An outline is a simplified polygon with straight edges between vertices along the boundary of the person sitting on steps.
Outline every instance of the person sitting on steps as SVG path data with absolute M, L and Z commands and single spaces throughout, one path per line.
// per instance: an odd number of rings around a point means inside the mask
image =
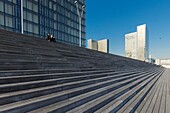
M 51 34 L 50 42 L 56 42 L 55 37 L 52 35 Z
M 50 41 L 50 34 L 48 34 L 46 40 Z
M 47 37 L 46 41 L 47 40 L 50 42 L 56 42 L 55 38 L 52 36 L 54 35 L 48 34 Z

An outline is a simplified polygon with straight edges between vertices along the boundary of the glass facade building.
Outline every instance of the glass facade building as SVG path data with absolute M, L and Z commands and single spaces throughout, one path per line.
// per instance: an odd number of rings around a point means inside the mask
M 48 33 L 53 34 L 56 39 L 56 41 L 75 45 L 79 45 L 79 20 L 75 3 L 74 4 L 75 0 L 23 0 L 23 6 L 21 9 L 21 0 L 0 0 L 0 28 L 12 31 L 21 33 L 22 29 L 21 24 L 21 17 L 23 17 L 23 33 L 26 34 L 33 36 L 44 38 L 46 38 L 46 37 Z M 81 27 L 82 27 L 81 34 L 82 32 L 82 47 L 86 47 L 86 25 L 85 10 L 83 15 Z M 79 6 L 79 10 L 82 10 L 80 6 L 85 5 L 85 0 L 78 0 Z M 23 8 L 23 16 L 21 16 L 21 11 Z

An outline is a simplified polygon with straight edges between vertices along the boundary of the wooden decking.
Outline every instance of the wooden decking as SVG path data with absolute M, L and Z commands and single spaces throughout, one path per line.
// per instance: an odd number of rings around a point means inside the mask
M 115 55 L 103 53 L 87 49 L 60 43 L 50 43 L 45 40 L 40 39 L 2 30 L 0 30 L 0 113 L 74 113 L 130 113 L 170 113 L 170 70 L 163 67 L 136 60 L 131 59 Z
M 137 113 L 139 112 L 144 113 L 170 113 L 170 69 L 166 69 L 165 71 L 155 84 L 151 90 L 144 99 L 140 105 L 136 110 Z
M 164 73 L 156 80 L 154 84 L 150 85 L 149 85 L 137 94 L 127 103 L 121 109 L 115 112 L 122 113 L 141 113 L 170 113 L 170 69 L 166 69 Z M 115 111 L 116 110 L 111 110 L 110 113 L 114 113 Z M 149 88 L 147 90 L 147 87 L 151 87 Z

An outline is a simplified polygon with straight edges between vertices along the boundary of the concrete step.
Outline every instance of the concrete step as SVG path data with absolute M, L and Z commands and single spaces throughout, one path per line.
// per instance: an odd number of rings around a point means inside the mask
M 24 60 L 28 60 L 26 59 L 30 60 L 28 59 L 32 60 L 36 59 L 36 57 L 32 55 L 28 54 L 20 54 L 14 53 L 10 53 L 3 51 L 5 52 L 1 52 L 0 55 L 0 60 L 7 59 L 13 59 L 14 60 L 20 58 L 18 59 Z
M 57 84 L 61 84 L 66 83 L 78 81 L 91 79 L 103 77 L 106 77 L 111 76 L 111 77 L 117 72 L 108 72 L 110 73 L 101 74 L 87 75 L 89 76 L 74 77 L 60 78 L 45 80 L 41 80 L 26 82 L 21 83 L 17 83 L 9 84 L 1 85 L 0 88 L 1 89 L 0 94 L 3 93 L 5 93 L 15 91 L 19 91 L 25 89 L 29 89 L 41 87 L 53 85 Z M 133 73 L 135 73 L 134 71 Z
M 119 105 L 114 108 L 115 109 L 109 110 L 112 112 L 116 112 L 120 110 L 120 108 L 124 109 L 122 107 L 126 104 L 127 104 L 128 101 L 132 100 L 133 97 L 137 95 L 140 91 L 144 90 L 144 88 L 148 90 L 149 90 L 150 87 L 155 84 L 155 83 L 159 78 L 161 76 L 162 72 L 161 72 L 157 74 L 157 76 L 149 80 L 147 81 L 149 82 L 144 83 L 140 88 L 136 90 L 133 94 L 129 95 L 129 97 L 122 101 Z
M 21 63 L 9 65 L 8 63 L 6 64 L 4 64 L 0 65 L 0 69 L 1 71 L 4 70 L 29 70 L 38 69 L 42 69 L 45 67 L 41 67 L 43 66 L 39 63 Z
M 82 104 L 94 99 L 106 94 L 106 93 L 110 93 L 108 92 L 115 90 L 121 86 L 123 87 L 123 85 L 119 84 L 120 85 L 116 84 L 116 85 L 114 88 L 115 83 L 114 85 L 112 84 L 111 86 L 107 86 L 107 88 L 103 88 L 97 89 L 87 93 L 84 93 L 75 97 L 70 98 L 66 100 L 64 100 L 60 102 L 55 103 L 45 107 L 43 110 L 43 108 L 39 110 L 42 111 L 40 110 L 47 112 L 45 111 L 52 112 L 50 111 L 55 112 L 65 112 Z
M 136 80 L 128 85 L 126 85 L 123 87 L 109 93 L 107 93 L 107 94 L 95 99 L 83 104 L 80 106 L 73 109 L 67 112 L 70 113 L 88 112 L 86 111 L 91 112 L 98 112 L 102 113 L 103 111 L 102 109 L 107 108 L 105 109 L 107 110 L 111 109 L 109 108 L 112 104 L 112 109 L 115 103 L 116 105 L 116 103 L 122 101 L 118 99 L 122 99 L 124 95 L 125 96 L 128 96 L 133 90 L 136 91 L 137 87 L 140 87 L 143 83 L 142 81 L 141 83 L 139 82 L 143 79 L 147 78 L 149 76 L 145 76 L 141 79 Z M 109 101 L 111 101 L 110 106 L 107 105 L 108 100 Z M 132 86 L 134 85 L 135 86 L 136 83 L 139 83 L 136 87 L 133 87 Z M 131 89 L 128 87 L 132 87 Z M 110 100 L 113 99 L 112 101 Z M 106 112 L 108 111 L 105 111 L 105 113 Z M 97 110 L 98 109 L 100 110 Z
M 136 95 L 130 98 L 128 102 L 127 101 L 126 105 L 121 108 L 122 109 L 118 111 L 122 113 L 125 112 L 123 113 L 128 112 L 135 112 L 135 111 L 137 107 L 142 101 L 145 97 L 155 84 L 158 80 L 160 76 L 158 76 L 156 80 L 154 80 L 151 82 L 147 84 L 146 84 L 145 88 L 142 89 L 135 92 L 133 92 L 137 94 Z M 124 99 L 127 100 L 127 98 Z
M 149 87 L 146 83 L 146 82 L 143 83 L 139 86 L 138 85 L 138 90 L 141 86 L 142 87 L 146 85 L 146 87 L 144 87 L 144 89 L 139 90 L 141 91 L 135 92 L 137 91 L 136 87 L 135 89 L 131 89 L 131 90 L 128 94 L 122 95 L 124 96 L 117 98 L 119 99 L 115 99 L 115 101 L 110 102 L 110 103 L 102 108 L 100 108 L 100 109 L 96 111 L 96 113 L 107 112 L 112 112 L 110 111 L 117 107 L 117 109 L 119 104 L 120 106 L 120 103 L 124 102 L 123 105 L 125 106 L 120 107 L 119 105 L 119 109 L 121 109 L 117 112 L 121 113 L 125 112 L 123 111 L 127 112 L 131 112 L 129 110 L 132 108 L 127 105 L 133 101 L 137 101 L 135 100 L 142 99 L 140 97 L 131 99 L 129 99 L 133 97 L 129 95 L 132 95 L 133 94 L 133 96 L 137 97 L 137 96 L 142 94 L 144 91 L 145 90 L 145 91 L 150 88 Z M 153 85 L 155 80 L 157 80 L 156 78 L 154 79 L 149 83 L 147 84 Z M 128 107 L 128 110 L 126 111 L 125 108 L 126 108 Z M 158 79 L 159 77 L 159 73 L 157 77 Z M 134 93 L 135 93 L 137 94 L 134 95 Z
M 71 83 L 67 83 L 56 85 L 48 86 L 40 88 L 34 88 L 34 89 L 18 91 L 14 93 L 14 92 L 2 94 L 1 93 L 0 97 L 2 101 L 1 102 L 0 101 L 1 105 L 5 103 L 6 104 L 10 102 L 15 102 L 21 100 L 27 99 L 35 97 L 49 94 L 54 93 L 60 92 L 66 90 L 71 90 L 75 88 L 81 87 L 90 86 L 97 83 L 97 86 L 93 87 L 93 88 L 91 87 L 87 89 L 86 88 L 86 91 L 90 91 L 97 88 L 105 86 L 118 82 L 119 79 L 119 81 L 123 81 L 128 78 L 125 76 L 126 77 L 121 77 L 117 80 L 118 79 L 112 79 L 112 81 L 109 80 L 111 79 L 106 79 L 103 85 L 101 79 L 103 78 L 101 78 L 98 80 L 97 79 L 85 80 Z M 75 95 L 76 93 L 76 95 L 84 92 L 85 90 L 82 90 L 82 91 L 74 93 Z M 99 83 L 96 81 L 101 81 L 101 83 Z M 136 74 L 133 74 L 133 76 L 136 76 Z M 124 74 L 120 74 L 118 75 L 122 75 Z M 96 82 L 92 82 L 93 81 L 94 81 Z M 17 101 L 16 99 L 17 97 Z M 102 85 L 99 85 L 100 84 Z
M 11 54 L 9 53 L 20 54 L 24 54 L 31 55 L 31 52 L 29 51 L 22 51 L 18 50 L 6 49 L 1 49 L 0 47 L 0 52 L 4 53 L 8 53 Z
M 100 71 L 105 70 L 110 70 L 112 69 L 98 68 L 89 68 L 79 69 L 72 68 L 68 69 L 46 69 L 32 70 L 14 70 L 0 71 L 0 77 L 4 77 L 15 76 L 20 76 L 24 75 L 22 76 L 28 75 L 43 74 L 58 73 L 65 73 L 76 72 L 91 71 L 95 71 L 102 70 Z M 114 69 L 113 71 L 115 71 Z
M 46 96 L 46 97 L 50 97 L 48 96 L 50 95 Z M 13 105 L 17 105 L 15 104 L 17 103 L 13 104 Z M 136 76 L 137 76 L 137 75 L 136 74 Z M 146 76 L 146 75 L 145 74 L 145 76 Z M 128 78 L 128 77 L 127 76 L 127 78 Z M 127 80 L 127 79 L 126 78 L 126 80 Z M 118 83 L 119 83 L 119 82 L 118 81 Z M 56 95 L 55 94 L 55 96 L 56 96 Z M 44 98 L 44 97 L 43 96 L 43 98 Z M 32 100 L 33 100 L 33 99 L 32 98 Z M 34 98 L 34 100 L 35 100 L 35 99 Z M 39 100 L 39 99 L 38 98 L 38 100 Z M 53 98 L 53 100 L 54 100 L 54 99 Z M 22 103 L 23 103 L 23 102 L 22 101 Z M 25 102 L 24 101 L 24 103 L 25 103 Z M 4 107 L 3 106 L 3 108 L 4 108 Z
M 158 113 L 163 110 L 163 113 L 167 113 L 164 111 L 166 111 L 166 107 L 165 103 L 166 104 L 165 100 L 166 96 L 164 95 L 163 96 L 163 92 L 164 94 L 167 92 L 162 90 L 164 90 L 164 88 L 167 89 L 163 86 L 166 85 L 168 80 L 165 79 L 167 79 L 166 76 L 164 76 L 166 72 L 166 69 L 165 71 L 161 77 L 155 84 L 151 90 L 149 91 L 147 95 L 142 95 L 144 96 L 139 99 L 141 100 L 138 100 L 138 102 L 139 104 L 134 107 L 136 109 L 131 109 L 134 111 L 139 112 L 137 111 L 142 112 L 156 112 Z M 163 102 L 163 106 L 164 106 L 162 110 L 161 106 L 162 107 L 162 103 Z M 142 102 L 140 101 L 143 100 Z M 161 103 L 161 99 L 162 101 Z
M 120 95 L 121 95 L 126 92 L 128 91 L 128 87 L 127 87 L 122 90 L 116 91 L 115 93 L 118 92 L 120 92 L 116 94 L 118 95 L 115 95 L 114 94 L 112 91 L 116 90 L 113 87 L 109 89 L 111 91 L 107 92 L 109 91 L 102 92 L 97 95 L 98 94 L 94 94 L 90 97 L 85 97 L 87 98 L 86 102 L 84 98 L 81 102 L 78 98 L 77 100 L 75 99 L 72 100 L 74 101 L 76 100 L 76 102 L 72 102 L 69 104 L 67 101 L 65 105 L 64 106 L 64 102 L 62 107 L 60 103 L 59 107 L 57 106 L 58 107 L 52 106 L 55 108 L 50 108 L 50 112 L 60 112 L 58 111 L 66 112 L 79 106 L 83 107 L 82 106 L 84 106 L 82 105 L 89 102 L 100 97 L 105 95 L 105 100 L 104 97 L 100 99 L 100 103 L 99 105 L 97 101 L 96 104 L 94 101 L 93 105 L 94 106 L 89 109 L 87 109 L 88 107 L 86 109 L 86 106 L 84 110 L 86 113 L 93 112 L 98 109 L 102 107 L 101 106 L 105 105 L 106 103 L 107 105 L 107 102 L 112 100 L 113 99 L 117 98 L 119 94 Z M 133 87 L 132 88 L 139 84 L 141 82 L 137 82 L 139 83 L 134 84 L 131 86 L 129 87 Z M 112 93 L 112 97 L 110 94 L 109 98 L 110 97 L 109 99 L 107 94 L 110 92 L 111 95 Z M 82 111 L 83 111 L 83 108 L 82 109 L 81 107 Z M 121 86 L 120 89 L 122 89 Z M 99 95 L 100 94 L 102 95 Z
M 98 74 L 107 73 L 114 72 L 113 70 L 100 70 L 98 71 L 90 71 L 76 72 L 78 71 L 74 72 L 71 72 L 57 73 L 44 74 L 28 75 L 12 76 L 10 76 L 6 77 L 8 76 L 3 77 L 5 76 L 1 77 L 0 75 L 0 84 L 6 84 L 15 83 L 20 82 L 18 83 L 32 81 L 40 80 L 44 80 L 58 78 L 72 77 L 77 76 L 82 76 L 87 75 Z M 114 73 L 121 73 L 124 71 L 118 71 L 116 72 Z

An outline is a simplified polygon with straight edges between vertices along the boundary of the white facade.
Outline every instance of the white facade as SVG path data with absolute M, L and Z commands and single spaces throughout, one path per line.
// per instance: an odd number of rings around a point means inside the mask
M 103 52 L 108 53 L 109 53 L 109 43 L 108 39 L 99 40 L 97 41 L 90 39 L 88 41 L 88 48 L 91 49 Z
M 125 37 L 125 47 L 126 57 L 128 57 L 132 58 L 137 59 L 137 32 L 133 32 L 135 33 L 126 34 Z
M 164 66 L 162 67 L 170 68 L 170 59 L 156 59 L 156 60 L 155 64 L 160 65 Z
M 109 39 L 105 39 L 103 40 L 96 41 L 98 42 L 98 51 L 105 52 L 105 53 L 109 53 L 108 49 L 109 51 L 108 40 Z
M 89 49 L 98 50 L 98 45 L 97 41 L 95 41 L 91 39 L 89 39 L 88 42 L 88 47 Z
M 148 61 L 149 57 L 149 36 L 148 31 L 146 25 L 146 24 L 138 26 L 137 27 L 137 34 L 138 42 L 137 41 L 138 45 L 137 50 L 138 48 L 137 52 L 138 50 L 138 59 L 144 61 Z
M 125 53 L 126 57 L 132 58 L 144 61 L 148 61 L 149 59 L 149 36 L 148 31 L 146 25 L 146 24 L 138 26 L 137 27 L 137 32 L 131 33 L 125 35 Z

